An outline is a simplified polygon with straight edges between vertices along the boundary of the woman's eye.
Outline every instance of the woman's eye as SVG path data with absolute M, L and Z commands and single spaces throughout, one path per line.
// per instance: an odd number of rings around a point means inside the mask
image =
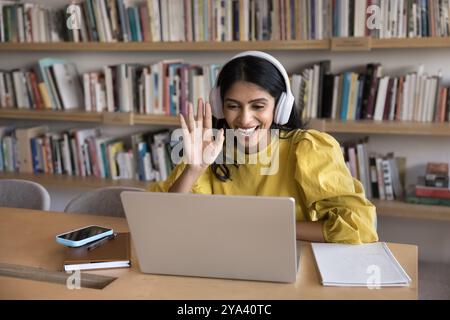
M 262 105 L 254 105 L 253 108 L 258 109 L 262 109 L 266 106 Z
M 231 109 L 235 109 L 239 107 L 236 105 L 227 105 L 227 108 Z

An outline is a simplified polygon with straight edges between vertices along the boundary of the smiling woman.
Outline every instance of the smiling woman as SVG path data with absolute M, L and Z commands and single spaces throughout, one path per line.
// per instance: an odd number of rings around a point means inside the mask
M 199 100 L 196 119 L 190 104 L 187 119 L 180 115 L 183 137 L 183 162 L 176 167 L 169 178 L 150 187 L 148 191 L 171 192 L 191 192 L 201 194 L 248 195 L 291 197 L 295 199 L 297 226 L 297 239 L 318 242 L 360 243 L 377 241 L 378 237 L 375 229 L 376 213 L 375 207 L 365 198 L 362 184 L 352 177 L 346 165 L 338 142 L 328 134 L 313 130 L 303 130 L 301 122 L 298 118 L 288 76 L 280 62 L 266 53 L 251 51 L 239 54 L 226 63 L 218 75 L 217 83 L 210 95 L 211 105 Z M 234 155 L 230 157 L 229 150 L 243 149 L 244 161 L 239 163 Z M 214 139 L 213 129 L 219 130 Z M 225 154 L 225 164 L 220 154 Z

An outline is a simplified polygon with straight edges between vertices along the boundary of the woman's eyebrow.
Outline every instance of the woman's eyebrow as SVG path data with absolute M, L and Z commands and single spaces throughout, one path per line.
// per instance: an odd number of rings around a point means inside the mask
M 254 99 L 250 101 L 249 102 L 249 103 L 260 102 L 266 102 L 269 100 L 265 98 L 257 98 L 259 99 Z M 225 102 L 229 101 L 230 102 L 234 102 L 240 104 L 241 102 L 237 100 L 229 98 L 227 98 L 226 97 Z

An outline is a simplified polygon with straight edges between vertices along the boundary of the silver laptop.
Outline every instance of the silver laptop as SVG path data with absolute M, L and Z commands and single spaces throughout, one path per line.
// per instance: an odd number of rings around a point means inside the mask
M 141 271 L 145 273 L 252 280 L 295 283 L 299 263 L 297 257 L 295 211 L 295 200 L 291 198 L 244 196 L 224 196 L 142 192 L 125 192 L 120 193 L 136 251 Z

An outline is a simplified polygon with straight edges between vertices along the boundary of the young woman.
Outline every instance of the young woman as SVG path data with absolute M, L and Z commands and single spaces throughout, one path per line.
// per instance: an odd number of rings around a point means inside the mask
M 252 51 L 239 54 L 224 65 L 218 76 L 217 83 L 209 98 L 213 105 L 199 101 L 196 118 L 190 104 L 187 119 L 180 115 L 180 120 L 183 132 L 183 162 L 177 166 L 167 180 L 153 185 L 148 190 L 156 192 L 189 192 L 203 194 L 246 195 L 293 197 L 296 201 L 297 239 L 318 242 L 333 242 L 357 244 L 377 241 L 376 222 L 376 208 L 365 198 L 362 184 L 352 177 L 345 164 L 339 143 L 330 135 L 314 130 L 302 130 L 285 69 L 275 58 L 265 53 Z M 211 128 L 220 129 L 213 139 Z M 239 149 L 245 155 L 239 159 Z M 213 127 L 212 113 L 215 119 Z

